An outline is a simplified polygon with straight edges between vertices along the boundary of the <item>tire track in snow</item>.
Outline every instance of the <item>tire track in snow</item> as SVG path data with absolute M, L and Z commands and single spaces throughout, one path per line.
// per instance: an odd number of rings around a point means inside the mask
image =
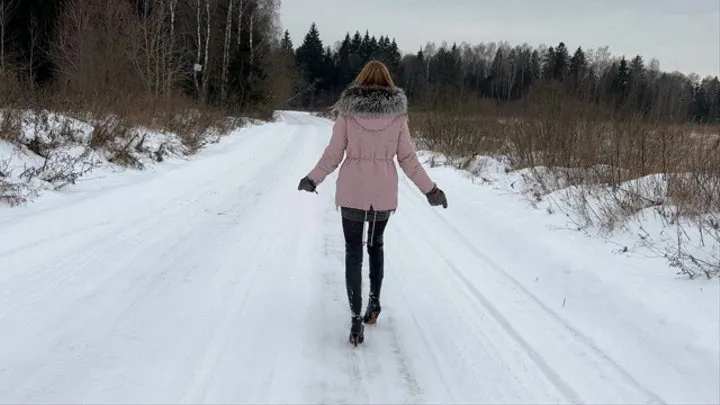
M 242 173 L 241 169 L 248 167 L 261 174 L 267 167 L 277 164 L 272 155 L 264 156 L 266 160 L 262 166 L 257 166 L 257 160 L 250 156 L 243 160 L 238 161 L 230 160 L 234 155 L 217 156 L 215 164 L 228 163 L 219 177 L 207 182 L 200 183 L 201 189 L 189 187 L 184 193 L 162 200 L 162 209 L 151 205 L 157 202 L 157 193 L 148 193 L 147 201 L 136 201 L 132 203 L 145 209 L 139 210 L 139 214 L 131 213 L 134 217 L 132 221 L 125 221 L 119 225 L 112 225 L 104 215 L 98 218 L 102 223 L 92 222 L 74 229 L 50 236 L 5 250 L 0 250 L 0 259 L 30 249 L 36 249 L 46 244 L 56 242 L 58 238 L 63 238 L 80 236 L 86 233 L 98 233 L 112 238 L 119 231 L 145 222 L 149 219 L 157 219 L 160 211 L 165 217 L 170 217 L 183 208 L 183 204 L 177 205 L 173 203 L 199 195 L 204 195 L 200 191 L 212 188 L 213 184 L 233 174 Z M 191 171 L 195 162 L 187 162 L 188 166 L 182 167 L 163 173 L 156 177 L 148 179 L 142 183 L 130 184 L 119 189 L 115 189 L 106 194 L 101 193 L 88 199 L 71 202 L 68 206 L 60 205 L 33 213 L 30 219 L 34 219 L 44 214 L 58 210 L 86 206 L 103 201 L 121 197 L 122 192 L 129 187 L 148 187 L 180 176 Z M 238 134 L 239 141 L 233 148 L 242 148 L 247 147 L 248 151 L 260 149 L 263 142 L 263 133 L 270 132 L 273 127 L 271 123 L 256 134 Z M 6 237 L 5 232 L 16 233 L 11 226 L 26 225 L 21 220 L 26 217 L 21 216 L 2 224 L 5 225 L 0 233 L 0 240 Z M 167 211 L 167 207 L 173 207 L 174 211 Z M 297 132 L 298 128 L 291 128 L 292 132 Z M 8 242 L 12 243 L 14 238 L 9 237 Z M 104 230 L 105 227 L 112 227 L 108 230 Z
M 162 293 L 159 289 L 149 287 L 155 285 L 173 287 L 162 283 L 166 276 L 166 270 L 162 269 L 149 273 L 150 279 L 141 280 L 147 276 L 138 270 L 129 272 L 126 264 L 136 262 L 136 258 L 152 256 L 157 263 L 164 263 L 164 268 L 172 271 L 172 265 L 191 251 L 184 250 L 179 256 L 175 247 L 181 245 L 193 245 L 195 241 L 203 243 L 214 239 L 209 236 L 215 235 L 214 242 L 218 241 L 217 229 L 213 227 L 201 227 L 194 231 L 191 226 L 207 215 L 197 204 L 218 199 L 207 193 L 225 179 L 232 172 L 228 172 L 223 176 L 217 177 L 191 192 L 176 195 L 175 201 L 193 194 L 198 198 L 190 204 L 180 204 L 179 209 L 152 211 L 159 215 L 152 221 L 141 222 L 139 227 L 127 226 L 122 229 L 130 229 L 130 233 L 113 234 L 117 241 L 131 242 L 135 240 L 142 241 L 147 232 L 154 232 L 150 243 L 138 244 L 136 251 L 126 251 L 118 252 L 122 256 L 110 259 L 110 266 L 98 271 L 93 271 L 91 276 L 81 283 L 91 283 L 82 289 L 92 293 L 79 300 L 95 299 L 95 292 L 105 290 L 103 286 L 117 278 L 124 284 L 146 289 L 157 294 Z M 97 240 L 90 249 L 77 248 L 79 255 L 67 258 L 73 263 L 72 272 L 83 272 L 87 267 L 86 263 L 95 263 L 99 257 L 107 258 L 106 248 L 117 243 L 108 244 Z M 101 323 L 105 324 L 112 319 L 118 321 L 124 317 L 133 317 L 137 310 L 139 303 L 148 304 L 148 298 L 139 291 L 129 296 L 135 298 L 123 303 L 123 307 L 108 307 L 102 312 L 107 317 Z M 91 323 L 98 311 L 84 311 L 73 316 L 57 318 L 57 322 L 63 320 L 51 333 L 61 339 L 73 330 L 81 330 L 83 324 Z M 49 273 L 54 278 L 65 283 L 70 282 L 64 272 L 55 272 L 46 268 L 42 273 Z M 244 185 L 258 184 L 263 178 L 259 175 L 250 176 L 250 181 Z M 164 262 L 161 258 L 173 257 L 176 261 Z M 90 336 L 85 336 L 88 345 L 94 345 L 100 342 L 91 343 Z M 187 233 L 177 235 L 173 233 L 186 228 Z M 35 274 L 29 279 L 32 281 L 41 275 Z M 183 221 L 182 227 L 177 227 L 178 220 Z M 25 291 L 32 292 L 33 288 L 26 288 Z M 175 241 L 168 246 L 167 240 Z M 225 195 L 226 200 L 234 195 Z M 55 281 L 49 284 L 58 286 Z M 113 304 L 103 301 L 105 305 Z M 81 305 L 78 301 L 74 306 Z M 35 377 L 41 376 L 35 372 Z M 6 312 L 11 308 L 5 307 Z M 164 249 L 158 252 L 157 248 Z
M 46 258 L 40 256 L 41 261 L 36 263 L 34 268 L 42 268 L 37 272 L 25 273 L 29 270 L 25 267 L 25 271 L 14 274 L 3 274 L 10 279 L 3 280 L 3 284 L 12 285 L 14 278 L 22 279 L 23 283 L 49 282 L 59 285 L 68 283 L 72 280 L 79 278 L 84 267 L 82 264 L 93 258 L 102 257 L 108 247 L 120 243 L 143 239 L 148 233 L 155 233 L 155 238 L 150 238 L 151 242 L 135 245 L 140 250 L 128 256 L 128 252 L 120 252 L 120 256 L 109 263 L 125 263 L 132 260 L 133 256 L 145 251 L 152 251 L 156 247 L 166 243 L 166 237 L 172 237 L 175 229 L 165 226 L 160 228 L 160 224 L 179 220 L 188 223 L 202 214 L 197 208 L 197 203 L 209 198 L 208 192 L 236 172 L 238 168 L 228 164 L 228 169 L 219 176 L 210 181 L 204 182 L 197 188 L 190 187 L 182 193 L 167 198 L 163 204 L 152 209 L 142 210 L 143 215 L 130 221 L 124 221 L 111 228 L 103 228 L 100 237 L 87 240 L 83 243 L 74 245 L 69 249 L 64 250 L 60 260 L 50 255 L 53 260 L 48 266 Z M 81 280 L 91 291 L 91 282 L 95 289 L 104 282 L 114 277 L 117 272 L 124 270 L 118 266 L 116 271 L 93 272 L 92 276 Z M 257 174 L 247 176 L 249 180 L 241 188 L 260 182 L 264 178 L 259 174 L 276 165 L 274 159 L 269 159 L 258 167 Z M 1 306 L 0 317 L 12 309 L 11 305 Z M 57 271 L 64 268 L 74 269 L 70 273 Z M 191 216 L 178 214 L 188 211 Z M 33 289 L 24 290 L 34 294 Z M 237 180 L 241 183 L 242 175 Z M 158 235 L 158 228 L 163 233 Z M 179 238 L 177 243 L 183 242 Z M 0 257 L 1 264 L 4 257 Z
M 417 260 L 417 264 L 429 271 L 420 273 L 415 270 L 408 272 L 407 277 L 417 278 L 417 286 L 401 288 L 405 306 L 411 309 L 409 313 L 416 331 L 430 357 L 448 395 L 453 395 L 455 390 L 464 388 L 461 381 L 456 381 L 459 376 L 459 367 L 469 367 L 468 372 L 488 383 L 495 384 L 477 392 L 462 392 L 462 401 L 496 402 L 498 398 L 509 398 L 513 396 L 518 400 L 541 401 L 536 396 L 542 393 L 533 389 L 542 386 L 553 387 L 554 391 L 545 391 L 546 401 L 564 397 L 568 402 L 580 403 L 579 395 L 561 379 L 555 371 L 549 367 L 532 351 L 527 350 L 529 346 L 518 340 L 519 333 L 510 334 L 506 327 L 508 323 L 497 319 L 501 314 L 492 312 L 479 303 L 475 297 L 457 299 L 457 280 L 438 275 L 435 269 L 443 266 L 447 259 L 433 241 L 427 241 L 426 246 L 401 245 L 396 247 L 401 255 L 397 260 L 401 263 Z M 421 322 L 408 298 L 416 298 L 414 289 L 428 287 L 437 280 L 443 283 L 434 285 L 435 299 L 440 298 L 437 308 L 438 314 L 429 313 L 427 317 L 434 323 L 445 317 L 444 311 L 454 311 L 454 315 L 446 317 L 455 320 L 442 325 L 454 328 L 461 321 L 460 314 L 466 313 L 463 320 L 469 323 L 457 329 L 446 330 L 442 334 L 457 334 L 457 340 L 451 338 L 441 353 L 435 350 L 439 339 L 432 331 L 426 331 L 424 326 L 430 321 Z M 401 184 L 400 188 L 402 207 L 413 217 L 396 216 L 397 237 L 403 240 L 422 234 L 444 235 L 443 230 L 426 220 L 415 220 L 414 217 L 434 208 L 428 206 L 409 184 Z M 544 383 L 537 387 L 523 385 L 526 378 L 535 374 L 522 363 L 525 358 L 537 368 L 537 372 L 545 375 Z M 467 345 L 472 340 L 497 351 L 499 356 L 488 354 L 481 356 Z M 489 369 L 496 368 L 500 376 L 492 379 L 485 377 L 488 367 L 476 362 L 491 361 Z M 482 320 L 483 316 L 497 324 L 484 332 Z M 514 344 L 503 343 L 506 334 Z M 509 356 L 517 347 L 522 354 Z M 514 383 L 526 391 L 512 389 Z M 478 330 L 469 337 L 468 332 Z M 452 361 L 463 361 L 459 365 Z M 520 362 L 516 366 L 509 362 Z M 428 309 L 435 311 L 432 304 Z M 406 290 L 413 294 L 407 295 Z
M 501 312 L 487 299 L 462 275 L 461 271 L 440 252 L 436 250 L 442 259 L 455 274 L 465 285 L 475 298 L 479 301 L 481 305 L 502 327 L 510 336 L 527 354 L 530 358 L 553 384 L 566 398 L 570 403 L 583 403 L 577 392 L 568 385 L 564 380 L 524 338 L 518 332 Z
M 422 395 L 423 391 L 420 387 L 412 371 L 408 362 L 408 357 L 401 347 L 398 338 L 395 323 L 392 316 L 386 316 L 385 318 L 390 330 L 391 336 L 391 349 L 397 364 L 399 368 L 399 372 L 405 384 L 409 397 L 411 403 L 417 401 L 418 397 Z
M 208 388 L 212 381 L 222 357 L 223 350 L 228 344 L 230 336 L 228 332 L 234 324 L 247 314 L 247 303 L 263 267 L 260 262 L 251 266 L 250 274 L 242 278 L 248 281 L 243 283 L 242 292 L 234 294 L 227 306 L 227 310 L 222 317 L 218 325 L 213 330 L 198 368 L 199 372 L 184 393 L 179 402 L 183 403 L 205 401 Z M 253 184 L 262 182 L 268 178 L 278 180 L 287 170 L 286 166 L 278 165 L 277 161 L 294 161 L 293 157 L 297 150 L 296 144 L 300 142 L 300 138 L 293 133 L 288 136 L 289 141 L 288 146 L 281 146 L 282 154 L 269 162 L 257 175 L 250 178 Z M 260 261 L 272 253 L 271 249 L 274 247 L 275 233 L 271 231 L 269 239 L 247 234 L 240 240 L 236 241 L 236 246 L 241 247 L 241 251 L 253 252 L 253 260 Z M 255 225 L 263 222 L 268 216 L 270 209 L 275 207 L 278 201 L 277 194 L 283 193 L 283 189 L 269 188 L 275 192 L 268 194 L 263 194 L 261 200 L 257 200 L 251 206 L 260 208 L 249 215 L 249 221 L 245 224 L 245 228 L 254 229 Z M 272 381 L 273 377 L 272 373 L 265 376 L 265 383 L 269 385 Z M 247 246 L 241 243 L 247 238 L 250 242 Z M 225 270 L 231 273 L 231 268 Z M 267 173 L 267 177 L 262 176 Z
M 589 338 L 560 317 L 557 313 L 542 302 L 516 280 L 505 270 L 478 249 L 453 225 L 444 217 L 437 212 L 433 212 L 469 251 L 495 271 L 509 281 L 528 298 L 537 305 L 559 325 L 607 363 L 629 383 L 649 398 L 652 403 L 666 404 L 661 397 L 641 384 L 621 366 L 611 358 Z M 580 398 L 576 392 L 566 384 L 564 380 L 547 363 L 517 331 L 502 313 L 466 278 L 461 270 L 435 249 L 453 272 L 486 309 L 491 312 L 496 319 L 528 353 L 557 385 L 562 391 L 568 395 L 568 399 L 575 403 L 579 402 Z
M 158 178 L 178 172 L 187 172 L 196 160 L 191 158 L 181 162 L 173 162 L 158 176 L 150 174 L 113 186 L 103 190 L 89 190 L 90 195 L 85 197 L 77 197 L 63 196 L 68 200 L 44 208 L 34 209 L 26 213 L 0 217 L 0 224 L 5 229 L 9 229 L 10 226 L 22 223 L 32 218 L 57 211 L 62 211 L 91 203 L 98 203 L 107 198 L 108 194 L 119 195 L 125 190 L 157 182 Z M 252 126 L 230 133 L 228 137 L 238 138 L 224 140 L 221 145 L 209 145 L 208 149 L 216 149 L 210 151 L 206 149 L 200 152 L 202 154 L 201 158 L 222 158 L 222 155 L 231 154 L 233 150 L 248 146 L 250 150 L 256 148 L 251 144 L 246 146 L 246 142 L 253 142 L 260 134 L 268 132 L 272 128 L 272 124 Z M 122 170 L 114 174 L 123 174 Z
M 451 398 L 449 402 L 457 402 L 452 390 L 449 387 L 446 375 L 446 371 L 442 364 L 439 360 L 438 355 L 429 343 L 427 337 L 416 316 L 414 311 L 411 309 L 409 312 L 417 333 L 415 335 L 419 337 L 425 349 L 424 353 L 428 354 L 440 380 L 447 398 Z M 405 295 L 404 291 L 400 291 L 406 308 L 413 308 Z

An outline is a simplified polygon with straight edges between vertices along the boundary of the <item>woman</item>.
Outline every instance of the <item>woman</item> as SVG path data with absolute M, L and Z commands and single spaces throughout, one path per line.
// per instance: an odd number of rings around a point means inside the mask
M 300 181 L 298 189 L 313 192 L 338 166 L 347 154 L 339 173 L 336 188 L 335 204 L 341 207 L 342 223 L 346 247 L 346 287 L 352 315 L 350 342 L 356 346 L 364 340 L 364 323 L 375 324 L 381 311 L 380 293 L 384 270 L 383 236 L 390 214 L 396 210 L 398 201 L 398 175 L 393 159 L 397 156 L 398 163 L 404 172 L 427 198 L 431 205 L 447 207 L 445 195 L 431 180 L 419 161 L 411 141 L 407 115 L 407 99 L 403 91 L 395 85 L 386 66 L 377 61 L 371 61 L 362 70 L 351 87 L 346 89 L 333 109 L 337 116 L 330 142 L 314 169 Z M 361 293 L 364 222 L 369 222 L 367 250 L 369 255 L 370 285 L 369 301 L 364 318 L 360 316 L 362 303 Z

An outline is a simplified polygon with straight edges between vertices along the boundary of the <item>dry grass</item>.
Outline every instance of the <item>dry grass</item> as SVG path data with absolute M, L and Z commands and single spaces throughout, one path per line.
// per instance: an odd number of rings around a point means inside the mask
M 19 111 L 12 109 L 0 109 L 0 140 L 3 140 L 11 142 L 16 142 L 20 137 L 20 115 Z
M 680 225 L 680 219 L 689 220 L 711 239 L 720 241 L 719 217 L 720 213 L 720 137 L 718 127 L 652 121 L 606 108 L 579 102 L 556 88 L 548 87 L 538 89 L 521 102 L 504 106 L 455 93 L 437 94 L 435 102 L 411 113 L 411 125 L 424 147 L 454 157 L 470 158 L 480 155 L 508 157 L 513 170 L 528 168 L 536 199 L 555 191 L 572 187 L 572 193 L 567 193 L 567 204 L 587 219 L 580 227 L 594 225 L 608 232 L 622 226 L 635 214 L 650 207 L 663 207 L 669 225 Z M 720 253 L 716 262 L 709 264 L 712 274 L 720 274 Z M 686 255 L 686 261 L 693 261 L 678 243 L 678 256 Z
M 0 88 L 0 95 L 14 95 L 0 98 L 0 140 L 6 140 L 42 158 L 40 165 L 27 168 L 12 178 L 6 170 L 0 171 L 0 202 L 12 206 L 22 204 L 38 195 L 29 185 L 35 179 L 44 181 L 56 188 L 61 188 L 72 183 L 99 164 L 95 157 L 104 154 L 109 162 L 142 170 L 144 164 L 138 160 L 138 156 L 147 156 L 156 161 L 164 161 L 166 154 L 181 152 L 192 155 L 209 142 L 216 142 L 219 137 L 244 124 L 245 120 L 228 117 L 223 110 L 200 105 L 193 101 L 180 97 L 157 99 L 118 92 L 106 97 L 85 98 L 51 89 L 29 93 L 5 83 Z M 185 148 L 178 148 L 165 142 L 150 149 L 144 144 L 149 131 L 176 134 Z M 78 124 L 74 119 L 92 126 L 89 136 L 75 128 Z M 0 162 L 0 168 L 9 164 L 7 159 Z M 85 153 L 78 154 L 78 147 L 85 148 Z M 20 131 L 23 126 L 25 135 Z
M 15 110 L 24 110 L 39 106 L 51 111 L 92 124 L 96 127 L 91 140 L 91 147 L 102 148 L 117 144 L 123 144 L 133 137 L 133 128 L 140 128 L 158 132 L 173 133 L 177 135 L 186 147 L 189 154 L 195 153 L 207 142 L 208 138 L 225 134 L 245 123 L 244 119 L 231 117 L 227 115 L 225 110 L 204 105 L 181 96 L 165 99 L 159 99 L 115 92 L 112 97 L 100 97 L 87 99 L 71 95 L 65 95 L 61 92 L 48 92 L 44 93 L 26 94 L 14 104 Z M 9 132 L 5 128 L 0 127 L 0 137 Z

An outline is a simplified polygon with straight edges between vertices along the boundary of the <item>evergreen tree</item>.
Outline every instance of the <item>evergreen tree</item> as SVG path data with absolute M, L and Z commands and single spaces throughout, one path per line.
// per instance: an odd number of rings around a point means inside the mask
M 582 82 L 585 78 L 587 67 L 587 63 L 585 54 L 581 47 L 578 47 L 576 51 L 570 61 L 569 76 L 572 80 L 575 87 L 579 87 Z
M 568 76 L 570 62 L 569 59 L 569 54 L 565 44 L 562 42 L 560 42 L 554 53 L 553 72 L 553 77 L 555 80 L 562 81 Z
M 534 50 L 531 55 L 531 66 L 532 78 L 533 78 L 532 82 L 539 81 L 542 77 L 542 61 L 539 52 L 536 50 Z
M 281 49 L 284 53 L 294 55 L 294 49 L 292 41 L 288 30 L 286 30 L 283 37 L 281 41 Z
M 612 82 L 612 91 L 616 96 L 616 100 L 619 102 L 624 102 L 627 97 L 629 92 L 630 78 L 630 73 L 627 61 L 625 57 L 623 57 L 617 67 L 616 73 L 614 78 Z
M 393 38 L 392 42 L 389 44 L 387 54 L 387 63 L 389 67 L 393 73 L 398 74 L 400 68 L 402 56 L 400 52 L 397 44 L 395 38 Z
M 378 41 L 376 52 L 376 58 L 387 65 L 389 62 L 389 54 L 390 42 L 388 38 L 382 35 Z
M 356 32 L 353 37 L 351 43 L 351 48 L 350 50 L 351 54 L 360 55 L 362 50 L 362 46 L 363 40 L 361 35 L 359 31 L 356 31 Z
M 362 55 L 362 44 L 363 42 L 362 37 L 359 31 L 356 31 L 351 41 L 350 50 L 350 74 L 353 78 L 359 73 L 363 66 L 365 61 Z
M 712 80 L 708 80 L 707 87 L 707 92 L 709 100 L 708 122 L 720 123 L 720 79 L 716 75 Z
M 325 54 L 323 45 L 316 24 L 312 23 L 309 31 L 306 35 L 302 45 L 296 50 L 296 58 L 297 64 L 305 75 L 307 80 L 311 85 L 313 90 L 309 96 L 307 102 L 313 106 L 319 89 L 328 87 L 328 80 L 324 76 L 326 72 L 325 63 Z
M 351 55 L 352 44 L 350 35 L 348 32 L 335 55 L 335 63 L 337 71 L 337 86 L 341 89 L 347 86 L 353 79 L 354 73 L 351 59 L 352 53 Z
M 698 122 L 706 122 L 709 115 L 710 109 L 710 104 L 709 100 L 708 95 L 705 88 L 701 84 L 697 84 L 693 90 L 693 101 L 692 101 L 689 109 L 690 111 L 691 119 Z
M 549 47 L 543 61 L 542 72 L 542 78 L 546 80 L 550 80 L 554 78 L 555 70 L 556 72 L 555 65 L 556 59 L 555 50 L 553 47 Z
M 380 58 L 379 45 L 377 40 L 375 36 L 372 36 L 370 40 L 369 47 L 369 59 L 378 59 Z
M 630 61 L 629 72 L 629 94 L 632 100 L 633 105 L 644 112 L 648 106 L 646 103 L 646 96 L 647 88 L 646 71 L 642 57 L 638 55 Z
M 322 78 L 323 70 L 323 62 L 324 48 L 316 24 L 312 23 L 309 31 L 305 37 L 302 45 L 297 49 L 296 56 L 299 65 L 306 73 L 311 81 Z
M 334 60 L 335 56 L 332 51 L 332 50 L 329 46 L 324 49 L 322 63 L 323 69 L 324 85 L 321 87 L 326 90 L 331 90 L 333 91 L 339 86 L 338 81 L 338 72 L 337 67 Z

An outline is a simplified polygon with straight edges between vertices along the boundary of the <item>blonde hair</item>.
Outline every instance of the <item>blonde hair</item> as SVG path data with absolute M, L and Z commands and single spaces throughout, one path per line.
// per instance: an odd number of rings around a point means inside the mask
M 388 68 L 381 61 L 373 60 L 366 64 L 354 81 L 355 85 L 366 86 L 396 87 Z
M 386 65 L 377 60 L 370 60 L 363 68 L 352 83 L 357 86 L 369 86 L 396 87 L 390 72 Z M 337 117 L 339 111 L 337 107 L 340 101 L 339 99 L 336 103 L 329 108 L 333 116 Z

